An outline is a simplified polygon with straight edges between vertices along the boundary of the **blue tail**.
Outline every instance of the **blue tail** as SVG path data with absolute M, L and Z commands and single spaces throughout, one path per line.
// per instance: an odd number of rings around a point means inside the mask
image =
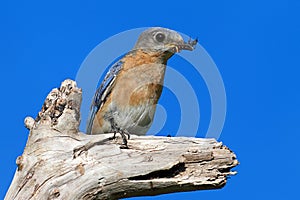
M 96 113 L 97 113 L 98 109 L 98 107 L 96 106 L 92 106 L 91 110 L 90 110 L 87 122 L 86 134 L 90 134 L 88 135 L 92 134 L 92 129 Z

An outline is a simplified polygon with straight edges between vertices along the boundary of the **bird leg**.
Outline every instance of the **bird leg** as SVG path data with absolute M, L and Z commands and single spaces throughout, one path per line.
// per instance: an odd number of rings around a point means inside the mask
M 108 139 L 112 140 L 116 138 L 116 134 L 119 133 L 120 133 L 120 134 L 122 138 L 123 142 L 122 146 L 119 147 L 122 149 L 128 149 L 127 142 L 128 144 L 126 136 L 127 135 L 129 141 L 130 137 L 130 134 L 128 132 L 120 130 L 117 131 L 119 132 L 115 131 L 114 130 L 114 135 Z
M 114 135 L 108 139 L 112 140 L 116 138 L 116 133 L 118 132 L 114 131 Z
M 112 139 L 111 140 L 116 138 L 116 134 L 119 133 L 120 133 L 120 134 L 122 138 L 123 142 L 122 146 L 119 147 L 122 149 L 128 149 L 127 142 L 126 134 L 128 138 L 128 140 L 130 139 L 130 135 L 127 131 L 123 130 L 122 131 L 114 121 L 113 118 L 109 121 L 111 122 L 111 127 L 113 131 L 114 135 L 108 139 Z
M 127 142 L 126 134 L 128 136 L 128 140 L 130 138 L 129 133 L 128 133 L 125 131 L 120 131 L 120 135 L 122 136 L 123 144 L 119 147 L 122 149 L 128 149 Z

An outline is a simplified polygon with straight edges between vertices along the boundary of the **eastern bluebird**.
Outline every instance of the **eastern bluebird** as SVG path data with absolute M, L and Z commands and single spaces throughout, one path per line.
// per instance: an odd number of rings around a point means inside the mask
M 143 135 L 147 132 L 151 125 L 154 117 L 156 106 L 162 92 L 164 77 L 167 61 L 170 57 L 181 50 L 188 50 L 192 51 L 197 42 L 197 39 L 186 43 L 183 39 L 180 34 L 172 30 L 158 27 L 148 29 L 141 33 L 133 49 L 118 61 L 112 65 L 94 96 L 91 107 L 87 124 L 87 134 L 114 133 L 113 139 L 117 133 L 121 133 L 124 147 L 127 147 L 127 143 L 126 134 L 129 140 L 129 134 Z

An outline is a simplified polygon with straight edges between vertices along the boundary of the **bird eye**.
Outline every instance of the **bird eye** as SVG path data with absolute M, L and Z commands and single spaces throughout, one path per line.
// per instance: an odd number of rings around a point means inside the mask
M 159 42 L 163 42 L 165 38 L 165 35 L 162 33 L 158 33 L 155 35 L 155 39 Z

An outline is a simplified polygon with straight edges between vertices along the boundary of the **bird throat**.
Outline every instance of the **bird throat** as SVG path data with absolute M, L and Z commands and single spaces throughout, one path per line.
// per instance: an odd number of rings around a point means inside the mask
M 174 54 L 171 52 L 151 51 L 150 50 L 138 49 L 139 50 L 135 50 L 128 53 L 122 60 L 127 61 L 123 63 L 126 63 L 123 69 L 125 70 L 131 68 L 146 64 L 154 64 L 154 63 L 158 64 L 162 64 L 166 65 L 167 64 L 167 60 Z

